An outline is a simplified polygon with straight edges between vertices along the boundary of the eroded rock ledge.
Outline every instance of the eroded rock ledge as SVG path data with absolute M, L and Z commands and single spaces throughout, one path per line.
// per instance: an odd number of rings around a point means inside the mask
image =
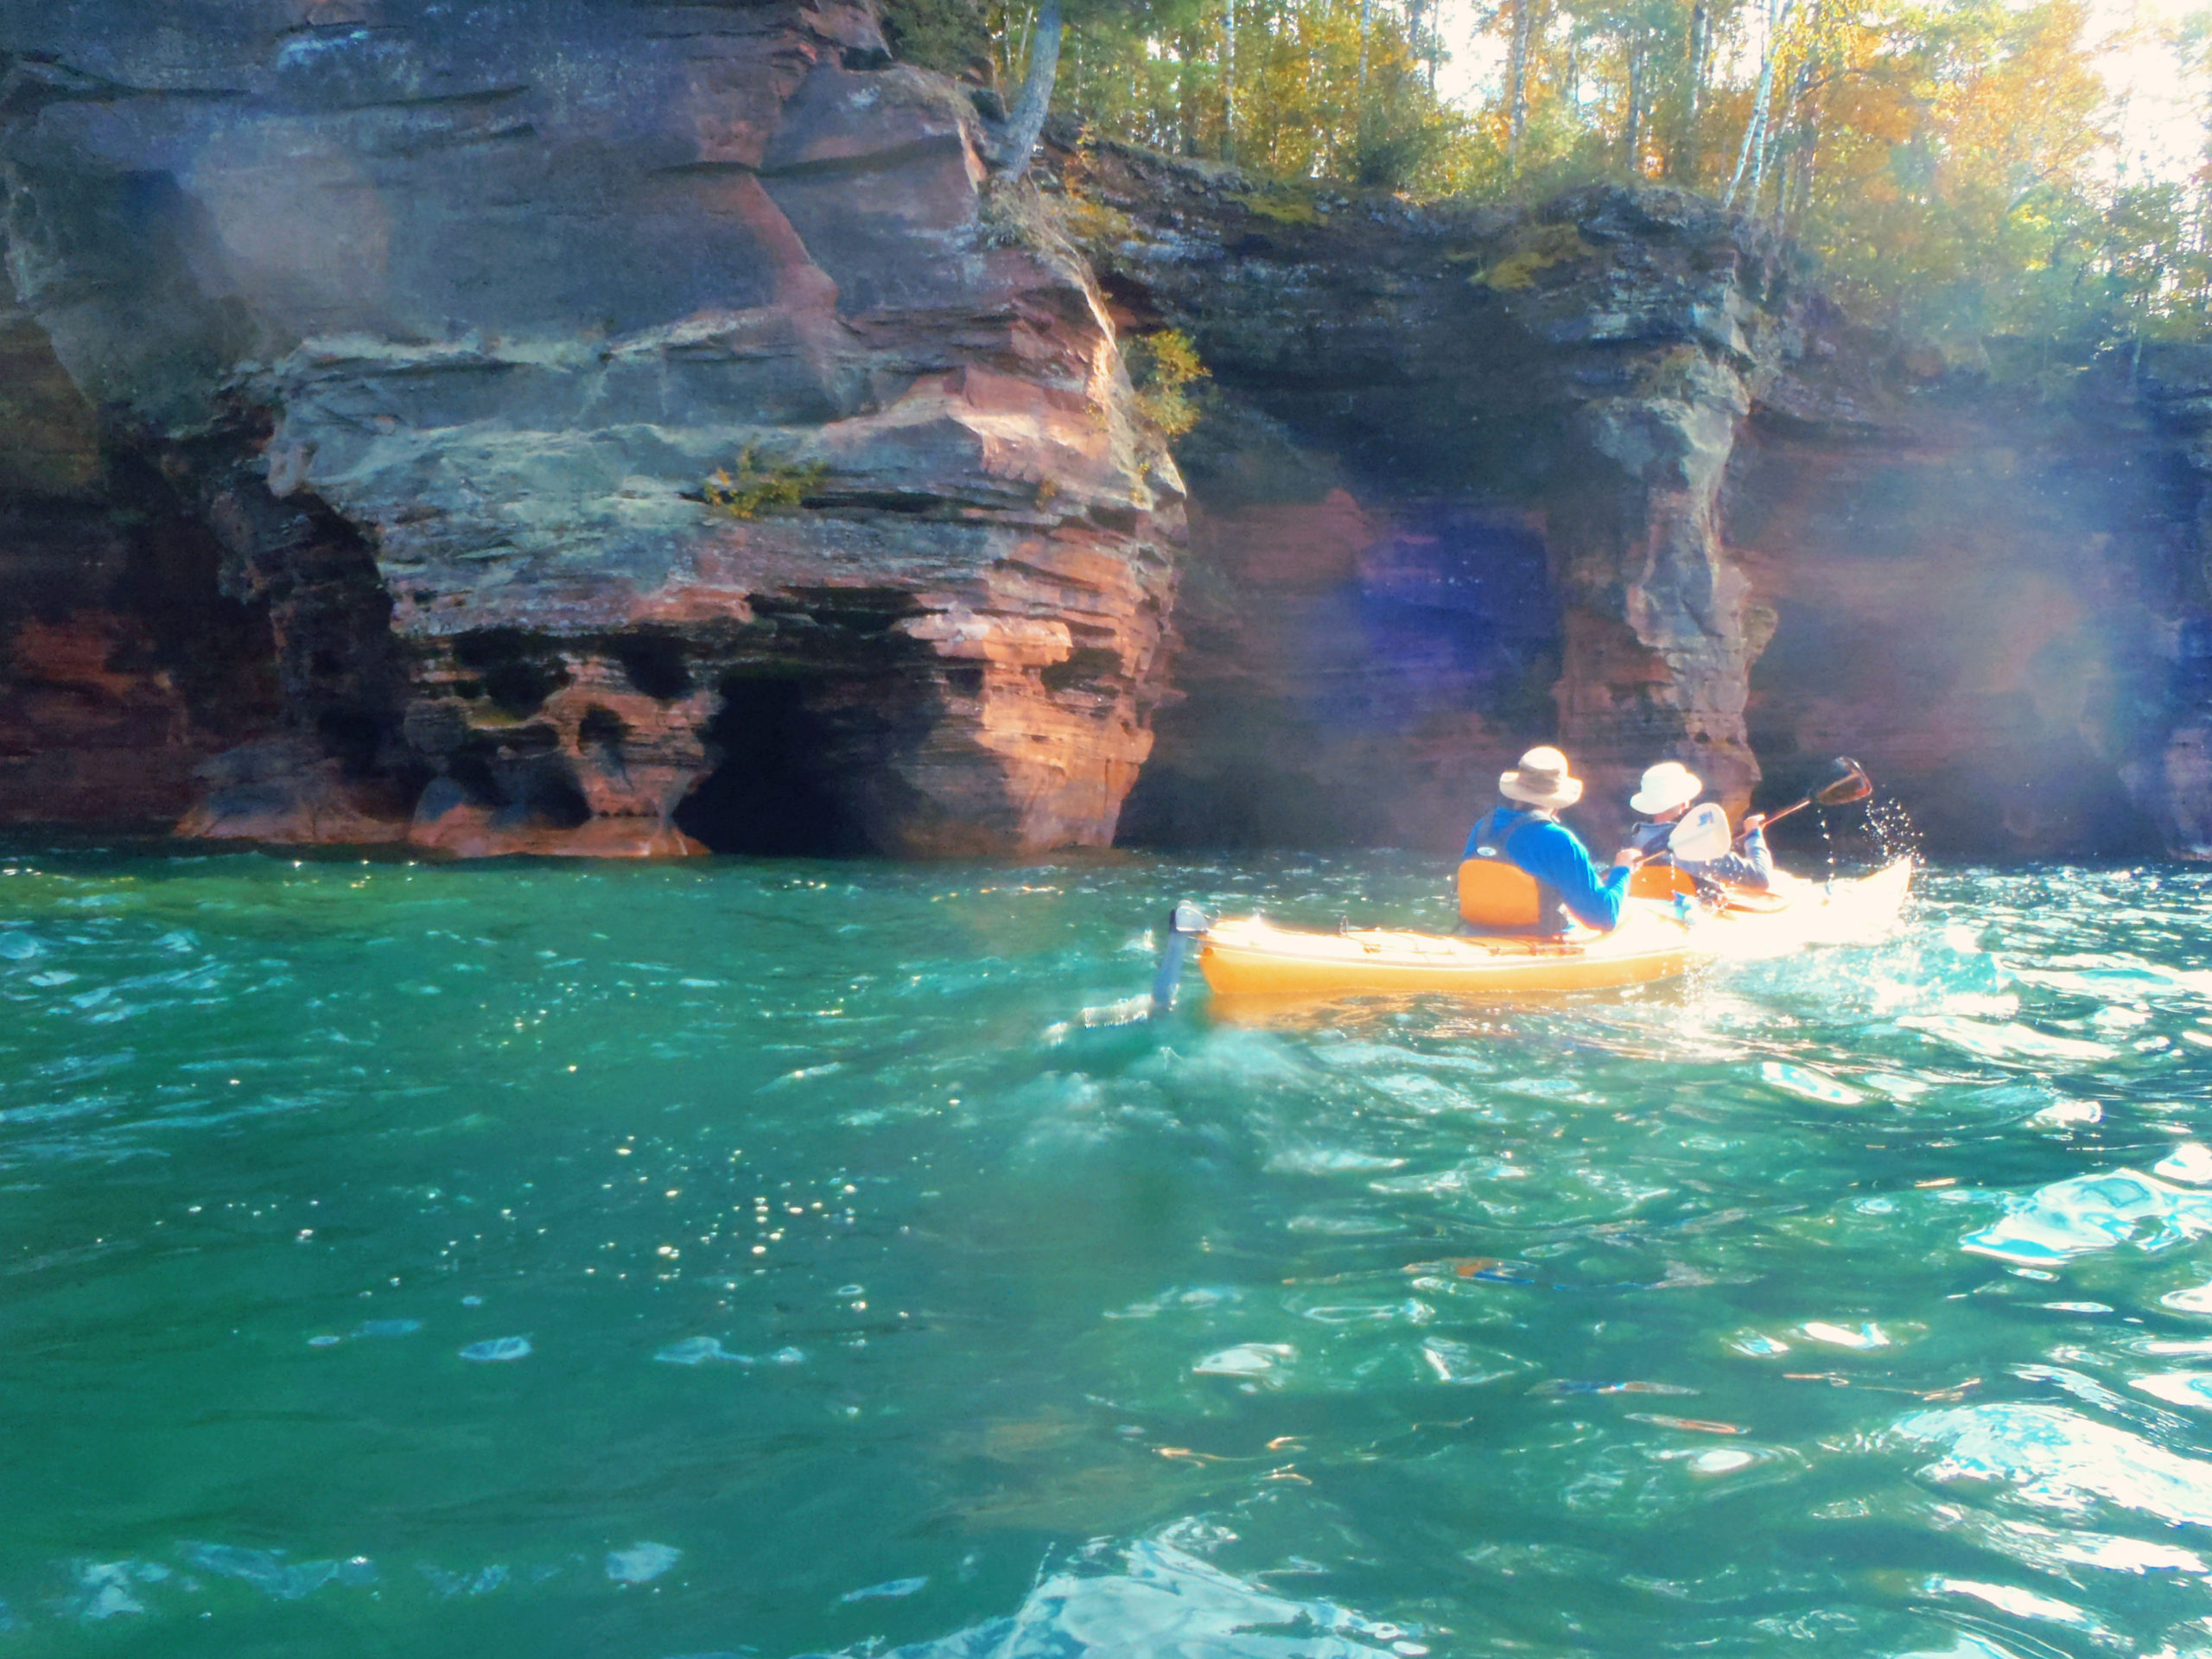
M 1751 407 L 1802 349 L 1807 304 L 1786 250 L 1712 203 L 1674 190 L 1582 190 L 1530 214 L 1269 188 L 1235 172 L 1114 149 L 1079 168 L 1073 187 L 1122 219 L 1093 243 L 1112 296 L 1133 321 L 1166 321 L 1191 332 L 1231 404 L 1259 410 L 1292 446 L 1319 455 L 1370 518 L 1358 526 L 1339 514 L 1334 586 L 1362 569 L 1366 588 L 1386 594 L 1426 584 L 1432 612 L 1457 612 L 1457 623 L 1430 629 L 1436 649 L 1515 634 L 1487 698 L 1452 671 L 1393 688 L 1392 701 L 1424 702 L 1393 780 L 1374 721 L 1333 765 L 1335 793 L 1388 798 L 1387 817 L 1354 812 L 1355 836 L 1440 843 L 1464 823 L 1500 766 L 1535 736 L 1556 733 L 1591 777 L 1592 798 L 1616 799 L 1650 758 L 1680 753 L 1739 809 L 1761 774 L 1745 730 L 1749 676 L 1774 620 L 1726 547 L 1720 499 L 1737 435 Z M 1219 594 L 1221 561 L 1248 565 L 1257 521 L 1282 505 L 1246 501 L 1236 478 L 1253 462 L 1200 439 L 1196 605 L 1263 619 L 1283 592 L 1264 576 Z M 1162 753 L 1163 770 L 1208 768 L 1203 734 Z M 1548 653 L 1557 711 L 1529 707 L 1528 678 Z M 1222 668 L 1202 647 L 1183 675 L 1197 719 L 1200 678 Z
M 1125 832 L 1153 844 L 1398 844 L 1448 856 L 1515 752 L 1554 734 L 1592 779 L 1584 829 L 1611 834 L 1636 772 L 1662 756 L 1690 763 L 1736 808 L 1783 798 L 1838 752 L 1863 759 L 1914 812 L 1935 851 L 2005 856 L 2206 853 L 2212 820 L 2212 626 L 2202 573 L 2212 357 L 2177 347 L 2044 376 L 1929 360 L 1839 315 L 1788 248 L 1707 201 L 1669 190 L 1584 189 L 1525 213 L 1270 186 L 1234 169 L 1103 148 L 1070 168 L 1065 188 L 1090 204 L 1090 249 L 1122 323 L 1185 328 L 1215 374 L 1209 416 L 1179 448 L 1194 494 L 1179 626 L 1190 644 Z
M 11 405 L 28 411 L 0 441 L 1 560 L 50 581 L 7 585 L 12 751 L 0 757 L 0 818 L 156 820 L 181 810 L 186 834 L 281 841 L 403 840 L 460 853 L 753 850 L 1015 851 L 1106 842 L 1150 745 L 1149 715 L 1162 690 L 1184 490 L 1162 441 L 1138 414 L 1091 276 L 1032 200 L 988 196 L 974 112 L 948 82 L 892 63 L 865 5 L 792 0 L 711 6 L 442 6 L 416 0 L 143 8 L 29 2 L 1 21 L 0 165 L 16 307 L 0 316 Z M 211 575 L 205 626 L 152 639 L 123 589 L 149 568 Z M 704 499 L 717 473 L 769 499 L 747 517 Z

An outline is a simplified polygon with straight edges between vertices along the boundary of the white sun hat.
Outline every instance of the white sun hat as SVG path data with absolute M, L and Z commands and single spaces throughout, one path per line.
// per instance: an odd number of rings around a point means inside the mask
M 1704 791 L 1703 781 L 1680 762 L 1670 760 L 1656 764 L 1643 772 L 1638 791 L 1631 797 L 1629 804 L 1637 812 L 1648 816 L 1688 804 Z
M 1583 782 L 1571 775 L 1567 758 L 1555 747 L 1540 747 L 1524 753 L 1516 768 L 1501 774 L 1499 788 L 1508 798 L 1538 806 L 1559 808 L 1573 805 L 1583 796 Z

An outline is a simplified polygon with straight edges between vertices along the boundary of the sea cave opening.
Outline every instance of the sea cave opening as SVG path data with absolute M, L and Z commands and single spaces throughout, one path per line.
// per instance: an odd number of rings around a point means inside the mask
M 674 818 L 679 829 L 715 854 L 763 857 L 853 857 L 872 850 L 863 825 L 835 785 L 831 763 L 835 736 L 830 723 L 809 704 L 807 683 L 796 677 L 741 677 L 728 679 L 720 688 L 721 706 L 703 734 L 718 763 L 678 808 Z
M 1191 645 L 1175 668 L 1181 697 L 1157 716 L 1154 749 L 1122 809 L 1116 844 L 1167 851 L 1456 845 L 1501 770 L 1526 747 L 1554 738 L 1564 629 L 1543 525 L 1525 512 L 1484 499 L 1378 496 L 1363 510 L 1274 502 L 1209 518 L 1191 560 L 1231 597 L 1236 626 L 1224 627 L 1199 608 L 1179 624 Z

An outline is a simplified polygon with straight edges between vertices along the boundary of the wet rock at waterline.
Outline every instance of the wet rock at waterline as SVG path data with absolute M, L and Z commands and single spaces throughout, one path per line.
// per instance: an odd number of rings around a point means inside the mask
M 140 822 L 185 814 L 188 834 L 294 842 L 405 840 L 458 853 L 846 849 L 987 852 L 1104 842 L 1146 753 L 1165 659 L 1183 489 L 1163 442 L 1136 409 L 1088 272 L 1040 215 L 986 196 L 976 114 L 947 81 L 891 63 L 866 6 L 778 0 L 728 9 L 383 6 L 375 15 L 30 3 L 0 22 L 11 307 L 0 315 L 0 354 L 28 366 L 0 451 L 0 491 L 37 499 L 47 519 L 0 540 L 10 575 L 55 572 L 51 602 L 9 614 L 12 694 L 32 703 L 4 772 L 5 816 Z M 139 577 L 193 559 L 220 626 L 143 639 L 173 601 Z M 186 527 L 163 542 L 149 512 Z

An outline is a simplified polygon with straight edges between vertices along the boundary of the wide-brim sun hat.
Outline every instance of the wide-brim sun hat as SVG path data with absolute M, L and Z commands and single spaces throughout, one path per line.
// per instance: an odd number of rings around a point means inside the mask
M 1630 798 L 1629 804 L 1634 811 L 1648 816 L 1689 804 L 1703 791 L 1703 781 L 1680 762 L 1669 760 L 1656 764 L 1643 772 L 1637 792 Z
M 1527 751 L 1521 758 L 1516 768 L 1500 774 L 1499 791 L 1509 798 L 1540 807 L 1567 807 L 1580 800 L 1585 785 L 1571 774 L 1567 757 L 1554 747 L 1541 747 Z

